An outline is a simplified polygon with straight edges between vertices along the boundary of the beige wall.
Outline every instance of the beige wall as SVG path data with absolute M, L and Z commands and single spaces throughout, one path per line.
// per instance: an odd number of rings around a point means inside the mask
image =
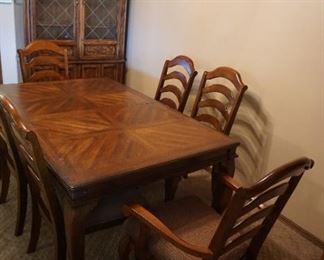
M 247 119 L 256 130 L 254 134 L 257 138 L 249 144 L 251 152 L 249 156 L 240 151 L 242 169 L 252 169 L 251 172 L 265 167 L 270 169 L 296 157 L 307 155 L 316 161 L 316 167 L 305 176 L 283 213 L 324 241 L 324 88 L 324 53 L 323 49 L 324 43 L 324 1 L 308 1 L 289 0 L 283 1 L 243 0 L 239 1 L 197 0 L 131 0 L 130 6 L 127 55 L 128 63 L 127 84 L 152 97 L 155 91 L 164 60 L 179 54 L 185 54 L 192 57 L 200 74 L 195 84 L 196 86 L 202 72 L 223 65 L 232 66 L 241 72 L 243 80 L 249 87 L 249 95 L 244 105 L 240 116 Z M 242 139 L 249 135 L 244 135 L 237 125 L 237 135 L 242 135 Z M 243 165 L 247 161 L 251 164 L 256 163 L 253 167 Z M 246 157 L 250 157 L 250 161 L 244 159 Z
M 14 3 L 0 4 L 0 48 L 2 56 L 1 58 L 2 68 L 3 83 L 17 83 L 20 79 L 20 70 L 17 53 L 17 49 L 24 46 L 24 26 L 23 3 L 20 1 L 15 1 Z

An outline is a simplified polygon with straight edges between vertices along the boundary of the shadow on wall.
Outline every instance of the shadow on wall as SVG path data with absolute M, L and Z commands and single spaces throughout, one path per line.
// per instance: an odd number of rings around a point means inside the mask
M 244 96 L 234 124 L 231 132 L 231 136 L 238 138 L 240 142 L 240 145 L 237 151 L 239 157 L 236 159 L 236 170 L 237 168 L 236 177 L 244 184 L 251 185 L 261 178 L 266 172 L 266 168 L 268 163 L 272 132 L 273 132 L 273 126 L 269 115 L 264 108 L 259 98 L 251 92 L 247 91 Z
M 250 185 L 254 183 L 266 173 L 266 167 L 268 162 L 271 140 L 273 129 L 270 117 L 262 105 L 260 99 L 248 90 L 244 95 L 243 99 L 238 112 L 230 135 L 239 139 L 240 145 L 237 151 L 238 157 L 236 161 L 236 170 L 235 177 L 244 185 Z M 197 93 L 193 92 L 190 96 L 186 107 L 185 114 L 190 115 L 195 99 Z
M 259 179 L 265 172 L 268 161 L 268 156 L 270 148 L 270 144 L 273 128 L 268 114 L 264 108 L 259 98 L 248 90 L 244 95 L 243 99 L 231 132 L 231 136 L 238 138 L 241 144 L 238 149 L 237 152 L 239 156 L 236 162 L 236 176 L 243 184 L 250 185 Z M 159 78 L 159 74 L 155 77 L 134 69 L 129 69 L 127 75 L 127 84 L 131 87 L 151 97 L 153 97 L 157 88 Z M 184 113 L 190 116 L 197 92 L 199 80 L 195 80 L 195 82 L 187 103 Z

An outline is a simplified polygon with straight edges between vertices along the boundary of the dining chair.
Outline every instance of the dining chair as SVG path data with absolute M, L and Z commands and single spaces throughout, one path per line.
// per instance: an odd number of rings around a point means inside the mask
M 244 94 L 244 93 L 248 88 L 242 81 L 240 74 L 232 68 L 228 67 L 221 67 L 209 72 L 205 71 L 202 77 L 199 88 L 193 108 L 191 116 L 197 120 L 207 123 L 214 127 L 217 130 L 222 132 L 227 135 L 229 135 Z M 223 80 L 223 82 L 215 82 L 215 80 Z M 210 113 L 203 110 L 209 109 Z
M 44 40 L 37 40 L 32 42 L 23 49 L 19 49 L 18 51 L 20 62 L 21 71 L 22 71 L 23 82 L 36 82 L 41 81 L 64 80 L 69 79 L 68 59 L 67 50 L 61 48 L 54 43 L 50 41 Z
M 169 202 L 152 210 L 152 213 L 139 204 L 124 205 L 124 213 L 130 217 L 124 224 L 124 235 L 120 242 L 119 251 L 120 259 L 128 259 L 132 247 L 134 247 L 136 259 L 181 259 L 229 259 L 256 259 L 262 245 L 276 220 L 298 184 L 305 171 L 311 169 L 314 163 L 310 158 L 300 158 L 276 169 L 251 186 L 242 188 L 232 177 L 224 176 L 220 179 L 234 194 L 227 208 L 222 216 L 218 214 L 211 208 L 205 204 L 197 197 L 187 197 Z
M 17 111 L 9 99 L 5 96 L 0 95 L 0 106 L 7 123 L 8 123 L 14 144 L 17 150 L 23 165 L 25 175 L 29 185 L 32 203 L 32 218 L 31 233 L 27 253 L 31 253 L 35 251 L 39 238 L 42 218 L 47 221 L 52 228 L 55 240 L 55 259 L 60 260 L 66 259 L 66 252 L 65 233 L 63 216 L 60 199 L 61 197 L 59 191 L 55 188 L 53 174 L 44 158 L 42 147 L 36 134 L 31 130 L 27 128 L 21 120 Z M 123 204 L 139 201 L 145 204 L 145 200 L 141 196 L 137 189 L 133 188 L 123 192 L 107 193 L 107 197 L 98 202 L 96 207 L 92 210 L 87 219 L 86 233 L 90 233 L 102 229 L 121 223 L 125 219 L 121 209 Z
M 232 68 L 228 67 L 219 67 L 212 71 L 205 71 L 202 77 L 191 114 L 192 118 L 205 123 L 226 135 L 229 135 L 236 117 L 239 108 L 244 94 L 248 87 L 243 83 L 239 72 Z M 187 178 L 189 174 L 185 174 L 184 177 Z M 206 170 L 210 171 L 211 167 Z
M 180 55 L 171 60 L 166 60 L 163 67 L 157 90 L 155 95 L 155 99 L 168 106 L 179 111 L 179 112 L 183 112 L 194 80 L 198 72 L 195 70 L 193 61 L 187 56 Z
M 27 189 L 27 181 L 24 174 L 22 164 L 15 146 L 7 123 L 1 105 L 0 106 L 0 178 L 2 181 L 1 193 L 0 198 L 0 204 L 6 202 L 10 184 L 10 177 L 14 176 L 16 180 L 17 189 L 17 210 L 15 231 L 14 234 L 19 237 L 23 232 L 25 223 L 27 206 L 27 200 L 28 194 Z

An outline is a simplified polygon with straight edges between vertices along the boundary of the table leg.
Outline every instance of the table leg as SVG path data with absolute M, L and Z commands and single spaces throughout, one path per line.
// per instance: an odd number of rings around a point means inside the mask
M 181 179 L 181 177 L 171 177 L 173 178 L 169 178 L 165 179 L 165 201 L 170 201 L 174 199 L 175 195 L 175 194 L 177 190 L 178 185 Z
M 232 194 L 232 190 L 225 186 L 221 180 L 221 176 L 227 175 L 232 177 L 234 176 L 235 168 L 235 155 L 230 157 L 231 158 L 226 161 L 222 161 L 214 165 L 212 171 L 212 194 L 213 198 L 212 205 L 217 212 L 221 213 L 224 211 L 228 204 L 231 198 Z
M 81 207 L 73 207 L 68 201 L 64 200 L 64 206 L 63 204 L 64 214 L 64 220 L 66 240 L 68 259 L 71 260 L 81 260 L 85 259 L 85 244 L 86 224 L 87 218 L 90 211 L 95 207 L 96 203 L 91 203 Z

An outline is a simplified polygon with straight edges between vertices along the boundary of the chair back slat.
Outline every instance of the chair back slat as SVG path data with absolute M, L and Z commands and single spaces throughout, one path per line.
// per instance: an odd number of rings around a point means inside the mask
M 242 187 L 236 190 L 229 205 L 224 214 L 216 232 L 210 244 L 210 249 L 215 253 L 215 259 L 226 253 L 246 240 L 250 239 L 247 251 L 248 256 L 255 259 L 259 251 L 261 246 L 274 223 L 306 170 L 311 169 L 314 163 L 311 159 L 305 158 L 301 158 L 276 169 L 264 177 L 255 184 L 250 187 Z
M 23 80 L 25 82 L 50 81 L 55 80 L 62 80 L 69 79 L 68 59 L 67 50 L 61 48 L 54 43 L 50 41 L 44 40 L 37 40 L 32 42 L 27 46 L 23 49 L 19 49 L 18 52 L 20 60 L 20 64 L 22 72 Z
M 168 61 L 168 67 L 173 68 L 171 67 L 177 66 L 181 66 L 186 70 L 189 75 L 193 73 L 194 73 L 194 64 L 192 60 L 190 58 L 183 55 L 179 55 L 172 60 Z
M 207 99 L 200 102 L 199 105 L 200 108 L 205 107 L 209 107 L 216 108 L 221 114 L 225 120 L 227 120 L 229 119 L 229 115 L 227 111 L 227 106 L 226 108 L 225 104 L 218 100 L 214 99 Z
M 266 192 L 254 197 L 252 197 L 251 201 L 247 202 L 247 203 L 242 209 L 241 216 L 252 210 L 260 205 L 265 202 L 276 197 L 281 195 L 285 193 L 287 188 L 288 188 L 289 184 L 288 182 L 285 182 L 270 189 L 266 191 Z
M 259 232 L 260 228 L 260 226 L 257 226 L 255 227 L 249 231 L 240 236 L 234 240 L 229 242 L 225 247 L 223 250 L 222 254 L 224 254 L 228 252 L 237 246 L 241 244 L 247 240 L 252 238 L 253 237 Z
M 230 236 L 234 235 L 242 230 L 247 227 L 264 217 L 268 215 L 273 208 L 273 205 L 271 205 L 258 211 L 254 214 L 251 215 L 247 218 L 235 224 L 233 228 L 230 233 Z
M 182 73 L 178 71 L 173 71 L 168 74 L 167 74 L 162 78 L 165 80 L 173 80 L 171 79 L 179 80 L 181 83 L 182 88 L 185 90 L 187 87 L 187 81 L 186 76 Z
M 221 131 L 221 123 L 217 118 L 212 116 L 213 115 L 207 114 L 200 114 L 196 116 L 195 119 L 199 121 L 208 123 L 212 125 L 217 131 Z
M 31 58 L 31 60 L 27 63 L 26 64 L 26 68 L 31 69 L 38 66 L 48 66 L 53 68 L 54 69 L 56 68 L 65 69 L 65 63 L 61 56 L 53 56 L 47 55 L 45 56 L 38 56 Z
M 231 90 L 232 89 L 230 89 L 224 85 L 220 84 L 214 84 L 209 86 L 208 86 L 203 89 L 203 92 L 204 94 L 211 93 L 215 92 L 223 94 L 227 99 L 228 101 L 233 102 L 234 96 L 233 98 L 233 94 Z
M 181 102 L 182 96 L 182 92 L 174 85 L 168 85 L 166 86 L 161 89 L 161 93 L 168 92 L 172 92 L 177 98 L 178 102 Z
M 37 71 L 32 74 L 29 79 L 31 83 L 32 82 L 47 81 L 52 81 L 63 80 L 66 78 L 59 73 L 55 71 L 51 70 L 40 70 L 42 71 Z
M 189 94 L 191 90 L 194 79 L 197 75 L 197 71 L 195 71 L 194 65 L 192 60 L 186 56 L 180 55 L 171 60 L 166 60 L 162 71 L 158 87 L 155 96 L 155 100 L 160 101 L 168 106 L 181 112 L 184 110 Z M 177 68 L 176 67 L 182 68 L 182 70 Z M 175 97 L 173 100 L 173 95 Z
M 160 102 L 168 106 L 173 109 L 177 109 L 177 105 L 172 99 L 168 98 L 164 98 L 160 100 Z
M 248 87 L 242 82 L 240 74 L 234 69 L 227 67 L 221 67 L 209 72 L 205 71 L 202 77 L 199 88 L 193 108 L 191 116 L 196 119 L 199 118 L 199 114 L 207 114 L 202 109 L 210 108 L 209 112 L 210 116 L 215 118 L 221 123 L 220 129 L 216 129 L 227 135 L 229 134 L 233 124 L 242 99 L 244 93 Z M 224 84 L 213 82 L 216 80 L 230 81 L 228 82 L 235 87 L 226 86 L 224 82 Z M 223 115 L 220 119 L 218 114 Z M 207 123 L 213 120 L 208 120 Z

